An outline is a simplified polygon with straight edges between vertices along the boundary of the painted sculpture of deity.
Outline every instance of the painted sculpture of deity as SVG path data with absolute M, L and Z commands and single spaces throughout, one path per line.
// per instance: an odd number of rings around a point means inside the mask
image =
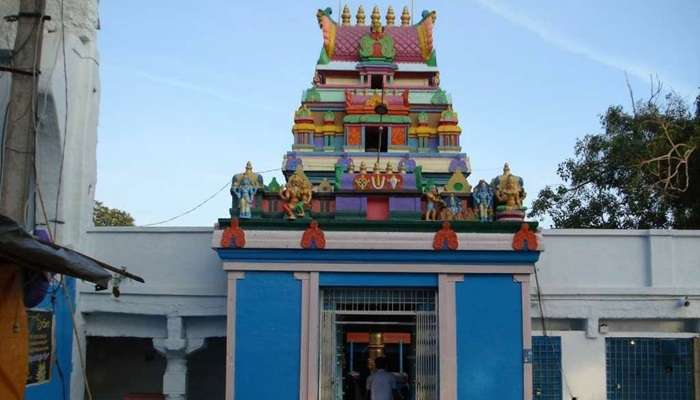
M 455 195 L 454 193 L 451 193 L 448 199 L 448 209 L 451 211 L 452 215 L 456 217 L 456 216 L 460 215 L 461 210 L 461 206 L 460 201 Z
M 280 189 L 279 195 L 284 201 L 282 208 L 289 220 L 293 220 L 299 217 L 305 217 L 305 209 L 311 207 L 312 193 L 312 184 L 303 172 L 302 167 L 298 167 L 294 174 L 288 179 L 287 184 Z
M 487 222 L 491 220 L 491 211 L 493 204 L 493 192 L 488 183 L 484 180 L 481 180 L 474 189 L 473 192 L 473 199 L 475 206 L 478 219 L 482 222 Z
M 522 178 L 511 174 L 508 163 L 505 163 L 502 175 L 494 179 L 492 185 L 495 191 L 495 196 L 498 202 L 499 206 L 502 206 L 504 210 L 520 210 L 523 208 L 522 203 L 526 195 L 525 190 L 524 192 Z
M 461 220 L 463 219 L 463 215 L 462 210 L 460 199 L 456 197 L 454 193 L 450 193 L 444 202 L 445 206 L 441 209 L 438 215 L 439 219 L 444 221 Z
M 248 219 L 252 217 L 252 209 L 256 192 L 263 187 L 263 179 L 261 175 L 254 173 L 251 162 L 250 161 L 246 163 L 245 172 L 237 174 L 233 177 L 230 191 L 235 201 L 233 209 L 238 209 L 238 218 Z
M 425 194 L 427 202 L 426 203 L 426 211 L 425 220 L 433 221 L 437 220 L 440 213 L 441 209 L 447 207 L 446 203 L 442 199 L 436 186 L 434 184 L 429 191 Z

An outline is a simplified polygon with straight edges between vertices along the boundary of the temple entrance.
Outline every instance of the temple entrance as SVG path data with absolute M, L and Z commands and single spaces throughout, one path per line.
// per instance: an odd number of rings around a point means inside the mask
M 387 152 L 388 146 L 387 129 L 385 126 L 381 131 L 379 126 L 365 126 L 365 152 Z
M 366 380 L 374 368 L 374 360 L 381 356 L 388 360 L 388 371 L 394 373 L 402 398 L 406 400 L 436 400 L 438 396 L 438 340 L 436 302 L 438 293 L 432 289 L 332 288 L 321 290 L 322 309 L 321 314 L 320 368 L 319 379 L 320 400 L 367 400 Z

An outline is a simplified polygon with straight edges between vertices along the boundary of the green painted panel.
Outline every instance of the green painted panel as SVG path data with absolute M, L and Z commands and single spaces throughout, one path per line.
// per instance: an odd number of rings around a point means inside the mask
M 314 91 L 320 95 L 320 99 L 314 99 L 314 101 L 325 102 L 345 102 L 345 89 L 328 89 L 316 88 Z M 409 94 L 409 103 L 414 104 L 431 104 L 431 100 L 437 91 L 411 91 Z M 451 96 L 447 94 L 448 103 L 452 104 Z M 307 92 L 312 89 L 307 89 L 304 93 L 305 97 Z
M 356 213 L 354 218 L 348 213 L 344 215 L 336 214 L 336 219 L 325 219 L 319 218 L 319 224 L 323 230 L 332 231 L 354 231 L 405 232 L 437 232 L 442 226 L 442 221 L 404 220 L 374 221 L 365 221 L 363 213 L 361 219 Z M 252 219 L 239 219 L 240 226 L 245 230 L 285 230 L 302 231 L 308 228 L 309 219 L 299 219 L 290 221 L 285 218 L 252 218 Z M 451 227 L 457 232 L 494 233 L 515 233 L 520 229 L 522 222 L 488 222 L 466 221 L 450 221 Z M 223 218 L 218 220 L 221 227 L 228 227 L 230 223 L 230 218 Z M 528 223 L 531 230 L 536 231 L 538 223 L 534 221 Z

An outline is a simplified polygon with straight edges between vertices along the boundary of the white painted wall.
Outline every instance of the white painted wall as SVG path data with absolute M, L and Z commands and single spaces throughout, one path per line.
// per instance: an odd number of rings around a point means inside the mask
M 580 400 L 606 400 L 605 337 L 693 337 L 698 335 L 698 319 L 700 315 L 700 231 L 678 231 L 544 230 L 543 235 L 545 250 L 537 264 L 541 286 L 544 314 L 548 321 L 557 320 L 558 327 L 568 320 L 584 321 L 585 331 L 550 331 L 548 335 L 561 337 L 562 348 L 563 394 L 565 399 L 575 396 Z M 535 324 L 541 316 L 536 296 L 536 288 L 533 276 L 531 311 Z M 608 333 L 599 333 L 600 323 L 608 324 Z M 680 300 L 687 295 L 691 305 L 685 308 Z M 535 330 L 534 335 L 543 334 Z
M 80 251 L 85 249 L 85 231 L 92 226 L 92 214 L 96 181 L 96 159 L 97 129 L 100 97 L 99 58 L 97 47 L 98 13 L 98 0 L 93 0 L 46 1 L 46 14 L 52 18 L 45 23 L 40 67 L 41 73 L 38 86 L 40 123 L 37 140 L 37 153 L 38 185 L 43 197 L 47 215 L 46 219 L 37 200 L 35 210 L 35 220 L 39 226 L 46 226 L 48 221 L 56 220 L 64 222 L 57 224 L 49 223 L 56 242 Z M 14 45 L 17 25 L 0 18 L 0 49 L 12 49 Z M 71 381 L 71 398 L 81 398 L 83 390 L 77 349 L 74 345 L 74 366 Z M 1 72 L 0 83 L 0 117 L 2 117 L 9 98 L 11 74 Z M 0 16 L 16 14 L 19 8 L 19 0 L 2 0 L 0 4 Z M 65 149 L 59 198 L 58 187 L 61 155 Z M 62 21 L 60 4 L 64 4 Z M 79 323 L 82 315 L 76 315 Z
M 57 243 L 77 249 L 83 248 L 84 233 L 92 224 L 92 212 L 96 179 L 96 150 L 100 89 L 97 44 L 98 6 L 96 0 L 64 0 L 64 10 L 65 24 L 61 24 L 60 2 L 47 1 L 46 14 L 52 18 L 45 23 L 38 90 L 40 123 L 37 153 L 40 189 L 44 199 L 48 220 L 56 219 L 65 223 L 57 225 Z M 11 49 L 14 45 L 16 24 L 0 19 L 0 48 Z M 8 100 L 11 75 L 3 72 L 0 84 L 0 108 L 3 114 Z M 17 14 L 19 0 L 6 0 L 0 3 L 0 16 Z M 65 141 L 65 154 L 59 207 L 56 215 L 56 201 L 59 167 Z M 37 203 L 36 218 L 39 224 L 47 224 Z M 62 42 L 62 26 L 65 26 L 65 71 Z M 67 130 L 65 125 L 66 119 L 66 98 L 68 105 Z
M 543 237 L 545 250 L 537 264 L 543 298 L 544 313 L 551 326 L 558 327 L 550 335 L 561 336 L 563 369 L 570 392 L 581 400 L 605 400 L 605 337 L 615 336 L 690 337 L 697 335 L 700 316 L 700 231 L 660 231 L 544 230 Z M 124 267 L 146 279 L 146 285 L 128 281 L 121 285 L 122 296 L 116 299 L 109 293 L 95 293 L 90 286 L 80 284 L 82 294 L 79 307 L 85 316 L 87 334 L 98 336 L 122 336 L 134 326 L 134 336 L 162 338 L 166 331 L 166 317 L 183 316 L 184 337 L 191 340 L 225 335 L 225 277 L 216 253 L 211 249 L 212 228 L 94 228 L 86 234 L 89 254 Z M 533 276 L 532 283 L 531 314 L 536 324 L 540 316 Z M 687 295 L 692 303 L 689 307 L 682 306 L 678 300 Z M 609 324 L 609 333 L 599 334 L 599 323 Z M 573 319 L 579 330 L 561 330 Z M 563 394 L 567 395 L 567 385 L 563 384 Z

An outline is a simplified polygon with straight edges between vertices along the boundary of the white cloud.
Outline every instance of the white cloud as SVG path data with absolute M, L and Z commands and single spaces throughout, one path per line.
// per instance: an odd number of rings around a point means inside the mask
M 697 89 L 692 85 L 675 81 L 673 78 L 664 75 L 654 68 L 606 53 L 587 44 L 550 29 L 545 26 L 539 21 L 519 12 L 496 0 L 474 0 L 479 5 L 514 25 L 525 29 L 539 36 L 542 40 L 570 53 L 582 56 L 590 60 L 614 69 L 622 71 L 647 83 L 651 76 L 658 77 L 662 82 L 685 95 L 693 95 Z
M 102 69 L 118 71 L 129 74 L 163 85 L 205 95 L 223 102 L 230 104 L 235 104 L 243 107 L 260 109 L 268 111 L 277 111 L 276 109 L 265 104 L 253 104 L 249 101 L 245 100 L 246 96 L 240 96 L 242 93 L 237 93 L 238 96 L 233 96 L 212 88 L 201 85 L 191 82 L 169 77 L 162 75 L 158 75 L 128 67 L 102 64 Z

